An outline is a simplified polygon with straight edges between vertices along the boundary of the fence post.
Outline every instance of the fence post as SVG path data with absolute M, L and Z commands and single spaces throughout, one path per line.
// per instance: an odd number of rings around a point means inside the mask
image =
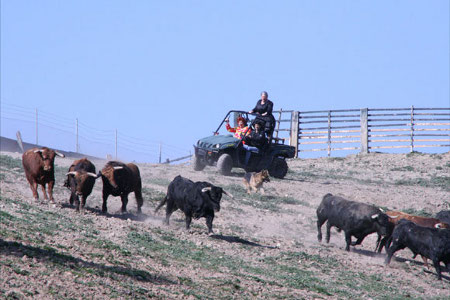
M 299 134 L 299 112 L 297 111 L 293 111 L 291 117 L 291 122 L 290 141 L 290 145 L 295 147 L 295 158 L 298 158 L 298 154 L 299 148 L 298 150 Z
M 360 149 L 360 153 L 368 153 L 368 108 L 364 108 L 360 110 L 360 118 L 361 136 L 360 138 L 361 142 Z
M 411 125 L 410 123 L 411 129 L 410 135 L 411 141 L 410 152 L 413 152 L 414 150 L 414 106 L 411 106 Z
M 327 147 L 328 157 L 330 157 L 331 151 L 331 111 L 328 111 L 328 132 Z

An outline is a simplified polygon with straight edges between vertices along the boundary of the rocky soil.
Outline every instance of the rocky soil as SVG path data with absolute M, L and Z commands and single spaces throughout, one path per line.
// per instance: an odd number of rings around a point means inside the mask
M 450 153 L 432 155 L 418 153 L 353 155 L 343 158 L 297 159 L 288 161 L 290 169 L 284 180 L 273 179 L 265 185 L 265 195 L 247 195 L 242 184 L 243 171 L 234 169 L 231 176 L 220 176 L 212 166 L 196 173 L 188 164 L 176 165 L 139 164 L 143 182 L 144 206 L 142 215 L 137 215 L 134 195 L 130 194 L 127 214 L 120 214 L 120 198 L 109 197 L 107 215 L 100 213 L 102 180 L 97 181 L 93 192 L 88 199 L 86 212 L 80 214 L 68 205 L 69 190 L 63 186 L 65 173 L 73 161 L 69 158 L 56 158 L 55 204 L 35 201 L 25 179 L 19 153 L 2 153 L 0 169 L 0 297 L 14 299 L 92 299 L 181 298 L 185 299 L 206 298 L 361 298 L 450 298 L 450 273 L 444 272 L 442 281 L 437 280 L 434 268 L 425 269 L 419 256 L 414 260 L 409 250 L 399 251 L 389 266 L 384 265 L 385 254 L 374 253 L 376 235 L 369 235 L 360 246 L 353 247 L 346 253 L 343 233 L 332 230 L 330 244 L 317 242 L 316 209 L 325 193 L 330 193 L 384 208 L 431 216 L 442 210 L 450 210 Z M 184 228 L 184 215 L 180 212 L 173 213 L 169 227 L 163 224 L 164 210 L 154 213 L 155 208 L 166 192 L 169 182 L 178 174 L 196 181 L 209 181 L 233 194 L 234 199 L 224 196 L 214 222 L 214 234 L 208 235 L 204 219 L 195 220 L 189 233 Z M 96 169 L 101 169 L 106 161 L 95 161 Z

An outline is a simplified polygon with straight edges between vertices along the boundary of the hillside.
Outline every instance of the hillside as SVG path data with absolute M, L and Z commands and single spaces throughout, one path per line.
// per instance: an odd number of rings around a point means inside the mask
M 68 206 L 69 190 L 62 186 L 72 159 L 56 157 L 55 205 L 35 202 L 22 170 L 20 155 L 16 153 L 2 153 L 0 180 L 0 298 L 22 299 L 98 299 L 113 298 L 128 299 L 167 298 L 204 299 L 227 298 L 355 298 L 359 299 L 398 298 L 448 298 L 450 287 L 450 273 L 443 271 L 443 281 L 437 281 L 434 269 L 425 270 L 420 256 L 413 260 L 410 250 L 399 251 L 389 267 L 384 265 L 385 253 L 374 254 L 376 235 L 369 235 L 361 245 L 346 253 L 343 233 L 332 230 L 330 244 L 317 242 L 316 209 L 325 193 L 329 193 L 391 209 L 424 215 L 433 215 L 442 209 L 450 209 L 450 152 L 438 156 L 418 153 L 353 155 L 345 158 L 295 159 L 288 162 L 290 170 L 284 180 L 271 179 L 265 186 L 266 195 L 247 195 L 242 184 L 243 170 L 234 170 L 232 176 L 224 177 L 208 166 L 203 172 L 194 172 L 190 166 L 139 164 L 143 181 L 144 200 L 143 215 L 137 217 L 134 195 L 130 194 L 128 206 L 129 214 L 119 214 L 120 198 L 110 197 L 108 201 L 108 215 L 100 214 L 102 180 L 98 180 L 87 202 L 88 209 L 83 215 Z M 179 174 L 194 180 L 206 180 L 222 187 L 234 195 L 234 200 L 224 196 L 213 224 L 215 235 L 208 235 L 204 219 L 194 220 L 191 232 L 184 231 L 184 215 L 180 212 L 173 213 L 170 226 L 163 225 L 164 209 L 155 214 L 154 209 L 162 198 L 170 181 Z M 97 169 L 102 168 L 106 161 L 93 161 Z

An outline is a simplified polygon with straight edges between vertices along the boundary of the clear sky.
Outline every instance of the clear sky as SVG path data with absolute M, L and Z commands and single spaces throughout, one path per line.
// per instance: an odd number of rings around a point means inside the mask
M 36 108 L 43 124 L 39 131 L 39 142 L 70 151 L 75 151 L 74 130 L 76 117 L 80 123 L 80 150 L 88 152 L 107 151 L 111 154 L 117 128 L 120 143 L 119 156 L 126 160 L 156 161 L 159 143 L 163 141 L 163 159 L 182 156 L 192 151 L 195 142 L 213 131 L 228 110 L 235 109 L 250 110 L 259 98 L 261 91 L 266 90 L 276 109 L 311 110 L 358 108 L 421 107 L 449 107 L 449 0 L 325 1 L 300 0 L 264 1 L 195 0 L 171 1 L 100 1 L 23 1 L 1 0 L 1 96 L 2 106 L 1 135 L 13 138 L 19 128 L 25 141 L 35 142 L 34 114 Z

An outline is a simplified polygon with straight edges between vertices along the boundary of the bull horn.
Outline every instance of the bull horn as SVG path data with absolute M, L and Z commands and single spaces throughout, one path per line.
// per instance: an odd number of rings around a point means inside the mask
M 55 154 L 59 156 L 64 158 L 65 156 L 65 155 L 57 151 L 55 151 Z
M 234 198 L 232 194 L 229 193 L 224 190 L 223 189 L 223 193 L 230 197 L 230 198 Z
M 381 208 L 378 209 L 383 213 L 385 213 L 385 210 Z
M 118 170 L 123 169 L 123 166 L 117 166 L 113 167 L 114 170 Z
M 375 214 L 371 216 L 372 219 L 376 219 L 379 215 L 380 214 Z
M 77 175 L 77 171 L 73 171 L 66 173 L 66 176 L 71 175 Z
M 97 174 L 91 172 L 87 172 L 87 175 L 93 177 L 97 178 L 100 176 L 97 176 Z
M 400 216 L 396 215 L 398 216 L 389 216 L 389 218 L 394 219 L 398 218 Z
M 40 149 L 35 150 L 32 152 L 36 153 L 41 152 L 44 150 Z
M 202 190 L 202 192 L 211 191 L 211 187 L 204 187 L 206 188 L 202 188 L 201 192 Z

